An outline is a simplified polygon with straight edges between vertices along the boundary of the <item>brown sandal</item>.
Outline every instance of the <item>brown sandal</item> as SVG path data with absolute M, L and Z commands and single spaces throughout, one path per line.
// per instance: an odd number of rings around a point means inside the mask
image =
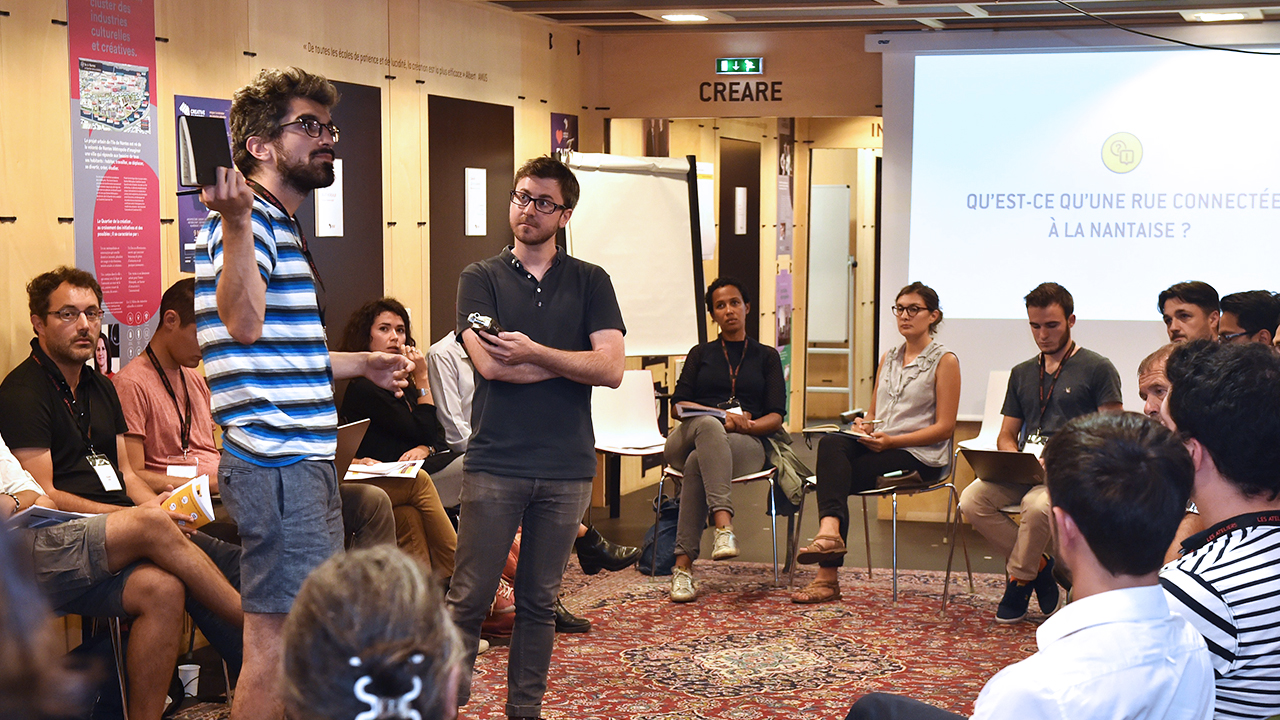
M 834 580 L 830 581 L 814 579 L 809 584 L 793 593 L 791 597 L 792 602 L 798 604 L 812 604 L 836 601 L 842 597 L 838 582 Z
M 843 540 L 837 535 L 820 534 L 815 536 L 807 547 L 801 549 L 797 556 L 797 562 L 801 564 L 816 564 L 823 561 L 829 561 L 840 560 L 847 552 L 847 548 Z

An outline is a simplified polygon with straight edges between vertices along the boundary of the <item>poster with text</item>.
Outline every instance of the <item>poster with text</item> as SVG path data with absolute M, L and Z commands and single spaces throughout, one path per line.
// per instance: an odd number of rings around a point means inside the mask
M 142 350 L 152 333 L 148 325 L 157 310 L 161 294 L 161 233 L 159 211 L 158 154 L 153 0 L 68 0 L 69 65 L 76 256 L 76 266 L 93 272 L 102 288 L 106 323 L 120 323 L 120 361 L 125 364 Z
M 569 114 L 551 113 L 551 150 L 553 155 L 560 150 L 578 152 L 578 116 Z

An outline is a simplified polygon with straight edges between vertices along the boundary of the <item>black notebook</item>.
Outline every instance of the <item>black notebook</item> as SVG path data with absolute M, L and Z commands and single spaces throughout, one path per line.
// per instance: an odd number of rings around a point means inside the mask
M 214 185 L 216 181 L 216 167 L 233 167 L 225 119 L 218 117 L 196 117 L 183 115 L 178 122 L 180 185 L 187 187 Z

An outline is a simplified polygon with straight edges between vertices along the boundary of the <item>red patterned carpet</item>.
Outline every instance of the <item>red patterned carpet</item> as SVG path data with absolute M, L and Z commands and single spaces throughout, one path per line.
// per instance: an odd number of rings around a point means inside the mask
M 953 577 L 953 596 L 945 617 L 939 617 L 942 572 L 901 572 L 898 607 L 892 607 L 890 572 L 877 570 L 871 581 L 864 570 L 842 569 L 843 600 L 833 603 L 806 606 L 791 604 L 786 590 L 772 587 L 771 565 L 699 562 L 696 568 L 701 594 L 696 602 L 681 606 L 667 601 L 667 577 L 654 581 L 631 571 L 584 580 L 577 573 L 566 577 L 566 606 L 594 621 L 590 634 L 558 636 L 543 717 L 570 720 L 752 720 L 758 718 L 843 719 L 854 698 L 871 691 L 900 692 L 967 715 L 982 685 L 998 670 L 1035 652 L 1035 624 L 997 625 L 992 619 L 1003 585 L 1002 576 L 975 575 L 976 594 Z M 505 696 L 507 649 L 499 646 L 479 658 L 471 701 L 460 717 L 500 720 Z
M 680 606 L 667 601 L 668 577 L 652 580 L 633 571 L 584 578 L 574 562 L 565 579 L 566 606 L 594 621 L 590 634 L 558 636 L 543 716 L 557 720 L 747 720 L 770 718 L 842 719 L 855 698 L 872 691 L 899 692 L 966 715 L 983 684 L 998 670 L 1035 652 L 1035 623 L 1000 626 L 992 620 L 1004 579 L 995 575 L 975 575 L 976 594 L 953 575 L 953 596 L 945 617 L 939 615 L 942 572 L 907 571 L 900 574 L 898 607 L 892 607 L 889 571 L 879 569 L 869 581 L 865 570 L 841 569 L 844 597 L 840 602 L 805 606 L 791 604 L 785 588 L 773 588 L 771 565 L 700 561 L 696 568 L 701 594 L 696 602 Z M 506 689 L 507 647 L 495 647 L 478 660 L 471 702 L 459 715 L 466 720 L 502 720 Z M 223 706 L 203 706 L 179 714 L 186 719 L 225 717 Z M 812 576 L 802 570 L 798 585 Z

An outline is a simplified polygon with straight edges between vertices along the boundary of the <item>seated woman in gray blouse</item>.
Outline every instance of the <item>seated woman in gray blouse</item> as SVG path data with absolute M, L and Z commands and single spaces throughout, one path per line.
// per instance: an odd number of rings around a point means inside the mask
M 887 351 L 881 360 L 876 381 L 874 401 L 865 418 L 855 421 L 854 430 L 867 434 L 863 437 L 829 433 L 820 440 L 817 459 L 817 488 L 820 523 L 817 535 L 798 555 L 798 562 L 819 565 L 817 578 L 791 595 L 794 603 L 819 603 L 841 598 L 836 569 L 843 563 L 849 526 L 848 495 L 875 487 L 878 476 L 897 471 L 917 471 L 924 482 L 936 482 L 950 461 L 950 444 L 956 421 L 960 391 L 959 359 L 932 338 L 942 318 L 937 292 L 917 281 L 901 289 L 892 310 L 905 343 Z

